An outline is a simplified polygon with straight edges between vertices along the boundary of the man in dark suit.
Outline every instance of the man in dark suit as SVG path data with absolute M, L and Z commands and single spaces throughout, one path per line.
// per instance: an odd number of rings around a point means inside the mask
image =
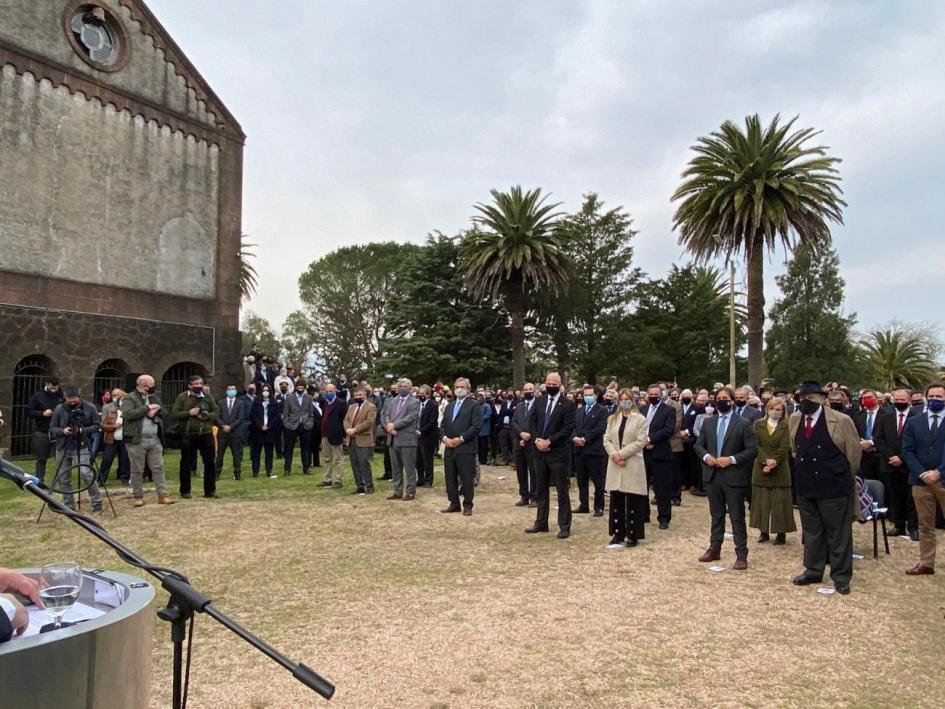
M 945 386 L 936 383 L 927 387 L 925 394 L 926 412 L 907 419 L 902 439 L 902 457 L 909 470 L 909 478 L 918 519 L 920 562 L 905 572 L 909 575 L 933 575 L 936 551 L 936 506 L 945 511 L 945 442 Z
M 860 393 L 861 408 L 851 415 L 861 440 L 861 445 L 863 452 L 861 459 L 860 476 L 868 480 L 879 480 L 883 485 L 884 489 L 888 491 L 890 487 L 890 480 L 882 466 L 882 460 L 875 444 L 875 436 L 877 432 L 877 423 L 881 416 L 880 401 L 875 391 L 871 389 L 865 389 Z
M 749 405 L 748 400 L 750 395 L 748 389 L 741 387 L 735 391 L 734 400 L 734 414 L 739 417 L 748 419 L 749 423 L 752 423 L 763 416 L 762 411 L 754 406 Z
M 644 460 L 648 484 L 652 484 L 656 498 L 659 529 L 664 530 L 669 528 L 672 514 L 671 508 L 674 491 L 674 458 L 670 440 L 676 431 L 677 418 L 675 409 L 668 405 L 662 403 L 661 388 L 657 383 L 647 389 L 646 407 L 641 410 L 646 417 L 647 429 L 647 440 L 644 450 Z
M 695 453 L 694 446 L 697 436 L 694 431 L 695 422 L 698 416 L 705 413 L 705 396 L 694 401 L 692 391 L 686 388 L 681 394 L 680 401 L 682 413 L 682 419 L 679 433 L 684 447 L 682 463 L 683 487 L 695 495 L 704 494 L 704 488 L 701 463 Z
M 318 386 L 310 382 L 307 386 L 307 392 L 312 400 L 312 426 L 309 438 L 309 448 L 312 460 L 312 467 L 321 467 L 320 460 L 321 438 L 321 424 L 324 400 L 321 397 Z
M 343 446 L 346 435 L 344 421 L 347 414 L 347 402 L 339 398 L 334 384 L 328 383 L 325 388 L 324 396 L 320 404 L 321 410 L 321 453 L 325 463 L 322 487 L 332 487 L 339 489 L 343 487 Z
M 218 401 L 219 412 L 216 423 L 218 428 L 217 437 L 216 476 L 218 480 L 222 472 L 225 457 L 227 450 L 231 451 L 234 480 L 241 480 L 241 465 L 244 443 L 248 435 L 249 421 L 244 403 L 237 396 L 237 387 L 232 384 L 226 387 L 226 396 Z
M 475 485 L 475 478 L 479 431 L 482 421 L 482 408 L 477 399 L 469 396 L 470 382 L 465 378 L 458 378 L 454 384 L 455 402 L 450 403 L 444 410 L 442 424 L 439 430 L 439 438 L 444 444 L 444 472 L 449 502 L 449 506 L 440 511 L 443 513 L 455 513 L 461 510 L 466 517 L 472 514 Z M 460 508 L 459 490 L 461 486 L 463 495 L 463 504 Z
M 752 424 L 746 417 L 736 417 L 732 411 L 733 391 L 726 386 L 716 394 L 717 417 L 702 427 L 693 449 L 703 465 L 703 478 L 709 502 L 711 519 L 710 546 L 700 558 L 701 562 L 718 561 L 724 538 L 726 509 L 732 526 L 736 555 L 735 570 L 747 570 L 747 529 L 745 521 L 745 503 L 757 450 L 757 444 Z
M 519 506 L 537 505 L 536 483 L 534 468 L 534 459 L 535 453 L 534 442 L 531 438 L 530 425 L 531 413 L 535 403 L 535 387 L 533 383 L 526 383 L 523 388 L 523 400 L 515 407 L 509 428 L 514 438 L 513 453 L 513 458 L 516 469 L 519 492 L 519 501 L 514 504 Z
M 419 389 L 417 398 L 420 402 L 420 412 L 417 427 L 418 449 L 417 465 L 418 487 L 433 487 L 434 473 L 434 453 L 439 439 L 438 432 L 438 410 L 436 402 L 432 400 L 432 389 L 426 385 L 422 385 Z
M 532 408 L 529 423 L 530 440 L 534 440 L 537 507 L 537 517 L 533 526 L 527 529 L 525 533 L 537 533 L 548 532 L 550 485 L 554 484 L 557 492 L 558 510 L 559 539 L 567 539 L 570 535 L 572 513 L 569 495 L 569 454 L 575 415 L 575 406 L 562 391 L 560 374 L 552 372 L 547 375 L 544 395 L 538 398 Z
M 499 450 L 505 465 L 512 465 L 515 446 L 517 445 L 515 437 L 511 429 L 511 422 L 514 415 L 514 411 L 519 402 L 516 400 L 514 392 L 509 389 L 499 410 L 498 420 L 499 432 Z
M 909 482 L 909 470 L 902 458 L 902 436 L 907 420 L 918 413 L 912 410 L 910 399 L 911 389 L 900 387 L 892 391 L 893 407 L 879 416 L 874 426 L 874 438 L 875 446 L 883 470 L 889 481 L 887 501 L 894 527 L 889 534 L 893 536 L 908 534 L 913 541 L 919 541 L 916 511 Z
M 574 431 L 572 435 L 573 460 L 579 491 L 579 506 L 574 513 L 589 513 L 589 482 L 594 481 L 594 517 L 602 517 L 604 508 L 604 488 L 607 456 L 603 446 L 603 437 L 606 429 L 608 415 L 604 405 L 598 403 L 598 393 L 593 385 L 585 385 L 583 389 L 584 407 L 576 412 Z
M 284 475 L 290 476 L 296 440 L 299 443 L 303 474 L 310 475 L 311 455 L 309 446 L 314 415 L 312 398 L 306 393 L 306 383 L 300 378 L 295 383 L 293 392 L 286 394 L 283 400 L 282 425 L 283 431 Z

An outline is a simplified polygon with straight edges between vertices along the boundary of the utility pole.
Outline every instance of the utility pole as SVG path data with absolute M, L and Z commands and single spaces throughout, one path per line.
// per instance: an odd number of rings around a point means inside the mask
M 729 370 L 729 381 L 733 386 L 737 386 L 736 377 L 736 336 L 735 303 L 735 266 L 734 261 L 730 261 L 730 304 L 730 347 Z

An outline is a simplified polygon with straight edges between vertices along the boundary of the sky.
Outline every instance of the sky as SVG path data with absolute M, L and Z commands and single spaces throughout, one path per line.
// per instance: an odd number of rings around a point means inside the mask
M 319 0 L 147 0 L 150 7 L 242 125 L 245 132 L 243 229 L 257 245 L 258 293 L 248 306 L 278 326 L 298 304 L 297 278 L 312 261 L 340 246 L 382 240 L 420 242 L 435 229 L 452 235 L 469 226 L 475 202 L 488 201 L 491 188 L 540 187 L 569 211 L 578 210 L 584 193 L 597 192 L 609 207 L 623 206 L 635 221 L 636 264 L 655 277 L 687 259 L 672 230 L 673 194 L 697 137 L 757 112 L 766 123 L 776 112 L 822 131 L 816 140 L 841 159 L 846 223 L 832 230 L 846 284 L 846 312 L 857 312 L 861 332 L 896 319 L 945 326 L 941 298 L 921 295 L 940 288 L 945 269 L 942 228 L 945 223 L 945 40 L 945 4 L 937 0 L 897 2 L 826 0 L 822 2 L 567 0 L 390 0 L 330 2 Z M 785 253 L 776 252 L 766 266 L 768 306 L 778 294 L 773 277 L 784 270 Z

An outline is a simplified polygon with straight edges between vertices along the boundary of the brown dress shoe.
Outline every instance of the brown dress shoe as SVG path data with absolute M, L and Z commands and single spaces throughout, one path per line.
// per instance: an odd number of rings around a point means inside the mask
M 699 557 L 699 562 L 709 562 L 716 561 L 720 560 L 720 551 L 711 548 L 707 549 L 703 555 Z
M 170 497 L 166 495 L 160 496 L 159 494 L 158 499 L 158 505 L 171 505 L 175 504 L 175 500 Z
M 525 507 L 529 505 L 529 501 L 526 499 L 519 499 L 515 504 L 516 507 Z
M 470 516 L 474 513 L 473 512 L 471 508 L 464 508 L 462 512 L 464 516 Z
M 733 566 L 733 570 L 748 570 L 747 558 L 743 557 L 738 557 L 735 562 Z
M 136 507 L 142 507 L 146 504 L 145 503 L 144 499 L 141 497 L 135 497 L 133 502 L 133 506 Z
M 403 497 L 403 501 L 411 501 L 415 500 L 415 494 L 408 494 Z
M 385 499 L 392 500 L 399 500 L 403 499 L 403 496 L 395 493 L 390 495 Z
M 914 576 L 923 575 L 934 575 L 934 568 L 926 566 L 920 563 L 916 565 L 910 569 L 906 570 L 906 575 Z
M 453 513 L 457 513 L 461 511 L 460 505 L 451 505 L 447 507 L 440 510 L 441 513 L 446 514 Z

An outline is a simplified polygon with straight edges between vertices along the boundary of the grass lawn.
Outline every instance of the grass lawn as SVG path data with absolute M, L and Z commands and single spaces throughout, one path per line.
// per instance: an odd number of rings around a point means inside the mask
M 722 555 L 723 573 L 711 573 L 696 560 L 707 545 L 709 520 L 706 501 L 686 495 L 668 532 L 647 526 L 647 538 L 637 549 L 607 550 L 606 520 L 576 515 L 570 540 L 523 533 L 535 510 L 514 507 L 517 485 L 510 468 L 484 468 L 473 517 L 437 514 L 446 503 L 440 470 L 435 490 L 422 489 L 414 503 L 386 501 L 390 483 L 379 482 L 374 497 L 351 496 L 351 468 L 345 468 L 345 490 L 318 489 L 321 476 L 235 480 L 226 472 L 218 487 L 221 500 L 203 500 L 200 479 L 194 482 L 195 499 L 159 508 L 152 493 L 144 509 L 132 509 L 130 499 L 114 499 L 119 518 L 104 517 L 108 530 L 152 562 L 181 570 L 223 611 L 292 658 L 306 663 L 339 685 L 333 707 L 401 707 L 848 706 L 941 706 L 945 704 L 943 576 L 908 578 L 902 572 L 917 561 L 917 543 L 891 539 L 892 555 L 872 560 L 870 526 L 855 525 L 856 560 L 851 596 L 827 596 L 789 583 L 802 568 L 798 533 L 783 547 L 750 543 L 749 572 L 733 572 L 734 551 L 728 541 Z M 197 616 L 190 700 L 192 707 L 301 707 L 323 703 L 280 668 L 206 617 Z M 37 566 L 57 559 L 132 572 L 110 550 L 63 518 L 48 514 L 36 525 L 39 500 L 7 483 L 0 487 L 0 566 Z M 167 627 L 154 619 L 151 706 L 170 705 L 170 645 Z M 176 499 L 177 451 L 166 455 Z

